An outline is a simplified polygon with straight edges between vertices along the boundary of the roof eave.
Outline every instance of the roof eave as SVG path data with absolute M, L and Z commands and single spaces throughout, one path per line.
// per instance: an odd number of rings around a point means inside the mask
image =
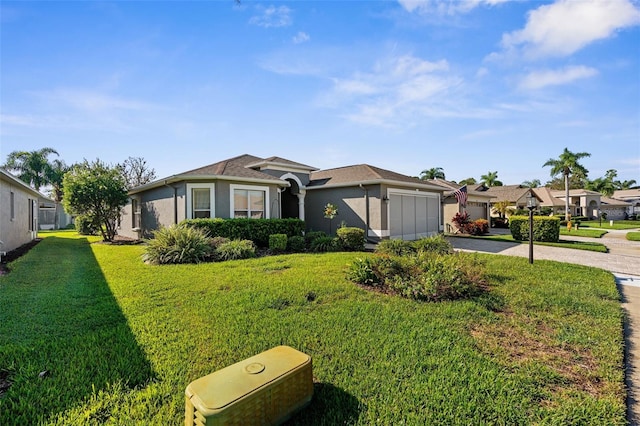
M 264 179 L 218 175 L 174 175 L 167 178 L 159 180 L 131 189 L 127 194 L 132 195 L 163 186 L 166 186 L 178 182 L 201 181 L 229 181 L 260 184 L 271 184 L 289 188 L 290 183 L 284 180 L 276 179 Z
M 382 185 L 382 184 L 398 186 L 409 187 L 417 189 L 431 190 L 432 191 L 443 193 L 447 189 L 437 186 L 417 183 L 413 183 L 386 179 L 374 179 L 372 180 L 368 180 L 356 181 L 314 186 L 307 186 L 306 190 L 326 189 L 331 188 L 352 187 L 362 185 Z

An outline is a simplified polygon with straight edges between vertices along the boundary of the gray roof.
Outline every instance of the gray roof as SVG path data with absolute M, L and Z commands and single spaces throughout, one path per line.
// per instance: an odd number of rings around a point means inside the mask
M 348 166 L 312 172 L 310 176 L 310 182 L 307 186 L 308 188 L 334 186 L 347 186 L 356 184 L 388 183 L 404 184 L 414 187 L 419 187 L 432 190 L 443 191 L 444 188 L 416 178 L 366 164 Z
M 246 165 L 247 167 L 258 168 L 262 166 L 270 166 L 268 165 L 282 166 L 309 171 L 319 170 L 315 167 L 304 164 L 292 161 L 281 157 L 273 156 L 268 158 L 260 160 L 254 163 Z
M 184 177 L 195 176 L 207 176 L 218 177 L 222 176 L 231 177 L 237 177 L 251 179 L 282 181 L 281 179 L 248 167 L 251 164 L 263 161 L 263 159 L 247 154 L 239 156 L 202 167 L 179 174 Z
M 485 192 L 487 194 L 493 195 L 495 198 L 494 202 L 500 202 L 504 201 L 515 202 L 527 194 L 532 188 L 524 187 L 520 185 L 506 185 L 504 186 L 496 186 L 488 188 Z

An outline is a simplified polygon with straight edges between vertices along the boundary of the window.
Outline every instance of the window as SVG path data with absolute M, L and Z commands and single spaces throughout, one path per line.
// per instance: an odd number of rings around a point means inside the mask
M 139 200 L 134 198 L 130 201 L 132 201 L 132 228 L 135 229 L 140 229 L 141 227 L 141 205 Z
M 15 220 L 15 195 L 13 191 L 11 191 L 10 194 L 10 219 L 11 221 Z
M 198 218 L 211 218 L 215 217 L 214 200 L 214 194 L 215 184 L 211 183 L 206 183 L 204 184 L 187 184 L 187 218 L 193 219 Z
M 30 199 L 28 199 L 28 229 L 29 231 L 33 231 L 36 229 L 35 224 L 36 222 L 34 212 L 35 214 L 35 209 L 37 205 L 37 204 L 34 200 Z
M 231 217 L 236 218 L 250 218 L 254 219 L 269 218 L 269 213 L 267 209 L 268 187 L 261 187 L 229 185 L 232 192 Z

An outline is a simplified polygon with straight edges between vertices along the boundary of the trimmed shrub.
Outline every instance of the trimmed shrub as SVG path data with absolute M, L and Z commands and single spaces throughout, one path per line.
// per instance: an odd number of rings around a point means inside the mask
M 387 239 L 379 242 L 375 248 L 375 252 L 381 254 L 403 256 L 405 255 L 414 254 L 416 250 L 412 242 L 399 239 Z
M 227 219 L 215 218 L 213 219 L 191 219 L 181 222 L 187 226 L 204 229 L 206 229 L 211 236 L 220 236 L 228 238 L 232 240 L 251 240 L 259 247 L 269 247 L 269 236 L 273 234 L 284 234 L 290 237 L 296 235 L 302 235 L 305 228 L 304 220 L 296 219 L 249 219 L 245 218 L 233 219 Z
M 432 252 L 444 254 L 448 254 L 453 253 L 453 248 L 450 242 L 442 234 L 439 234 L 429 237 L 422 238 L 413 242 L 413 246 L 418 253 L 423 252 Z
M 216 259 L 221 261 L 245 259 L 256 257 L 256 245 L 250 240 L 239 240 L 232 240 L 222 243 L 217 249 L 215 255 Z
M 297 253 L 304 252 L 306 248 L 305 240 L 304 237 L 300 236 L 293 236 L 288 238 L 287 245 L 288 250 L 292 252 Z
M 310 248 L 314 240 L 321 237 L 327 237 L 328 235 L 326 232 L 322 231 L 309 231 L 304 235 L 306 246 Z
M 275 252 L 284 252 L 287 247 L 287 234 L 273 234 L 269 236 L 269 249 Z
M 343 249 L 347 251 L 363 251 L 365 247 L 365 233 L 363 229 L 355 227 L 342 227 L 337 229 L 337 237 Z
M 208 258 L 212 252 L 212 248 L 210 244 L 210 239 L 204 231 L 197 229 L 184 227 L 179 225 L 173 225 L 173 226 L 153 231 L 154 238 L 147 241 L 147 245 L 143 254 L 143 261 L 153 264 L 171 264 L 198 263 Z
M 328 252 L 337 251 L 340 249 L 340 245 L 338 239 L 333 237 L 327 236 L 319 237 L 313 240 L 311 244 L 311 251 L 316 252 Z
M 560 230 L 560 219 L 556 217 L 538 216 L 533 216 L 533 240 L 541 242 L 556 242 L 559 240 Z M 511 216 L 510 221 L 510 226 L 511 234 L 516 241 L 524 241 L 529 239 L 529 218 L 526 216 Z
M 90 216 L 84 215 L 79 215 L 74 218 L 76 232 L 77 231 L 80 235 L 96 235 L 99 229 L 99 228 L 94 222 Z
M 477 226 L 480 233 L 481 234 L 485 234 L 489 232 L 489 222 L 485 219 L 478 219 L 474 221 L 475 225 Z

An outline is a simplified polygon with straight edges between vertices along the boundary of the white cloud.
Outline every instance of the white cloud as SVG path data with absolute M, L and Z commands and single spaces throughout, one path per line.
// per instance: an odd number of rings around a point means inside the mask
M 507 2 L 512 0 L 450 0 L 446 1 L 440 0 L 398 0 L 398 3 L 407 11 L 411 13 L 427 14 L 436 13 L 442 15 L 451 15 L 459 13 L 467 13 L 477 7 L 484 6 L 493 6 L 502 3 Z
M 411 55 L 403 55 L 378 62 L 371 71 L 355 73 L 349 77 L 332 79 L 334 84 L 331 92 L 324 97 L 323 104 L 327 106 L 348 110 L 344 115 L 350 120 L 361 123 L 385 126 L 394 126 L 418 116 L 441 116 L 451 114 L 453 109 L 448 103 L 451 92 L 456 90 L 462 83 L 461 78 L 451 74 L 447 60 L 426 61 Z
M 38 97 L 45 100 L 61 104 L 65 104 L 79 110 L 86 112 L 102 112 L 110 110 L 118 110 L 139 111 L 156 107 L 149 103 L 136 100 L 118 97 L 98 92 L 79 89 L 57 89 L 52 91 L 33 93 Z
M 248 23 L 266 28 L 286 27 L 292 24 L 291 9 L 285 6 L 281 6 L 277 7 L 271 4 L 269 7 L 257 6 L 259 14 L 251 17 Z
M 582 79 L 592 77 L 599 73 L 596 69 L 584 66 L 571 66 L 560 70 L 544 70 L 531 72 L 522 79 L 519 86 L 523 89 L 534 90 L 543 88 L 549 86 L 553 86 L 567 84 L 579 79 Z
M 583 48 L 592 42 L 614 36 L 616 32 L 622 29 L 640 24 L 640 11 L 628 0 L 560 0 L 553 4 L 541 6 L 529 13 L 527 23 L 523 29 L 502 35 L 502 45 L 505 50 L 510 51 L 521 48 L 527 57 L 532 58 L 554 56 L 558 57 L 567 56 Z
M 306 42 L 310 40 L 310 37 L 307 33 L 303 32 L 298 32 L 293 38 L 293 42 L 296 44 L 300 44 Z

